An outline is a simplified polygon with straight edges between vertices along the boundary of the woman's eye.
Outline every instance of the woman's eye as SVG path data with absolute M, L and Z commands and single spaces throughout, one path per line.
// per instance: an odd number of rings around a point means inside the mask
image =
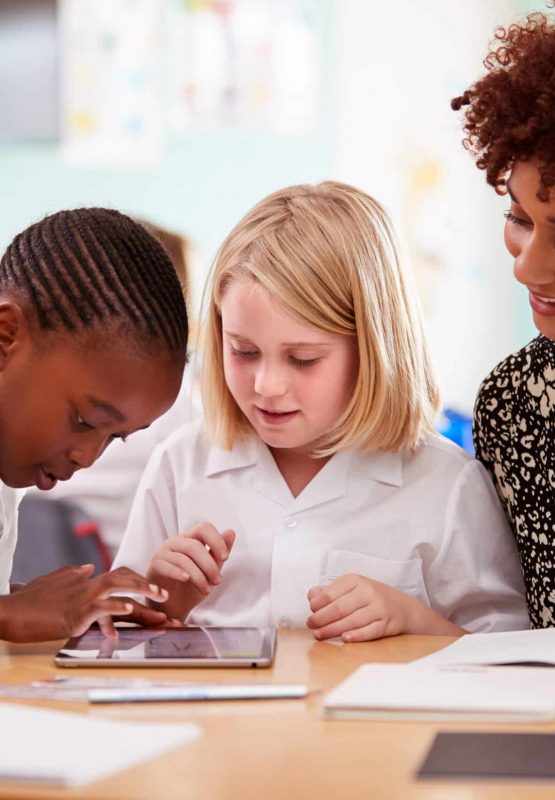
M 236 356 L 243 357 L 247 358 L 256 356 L 259 352 L 255 350 L 250 351 L 246 350 L 241 350 L 231 346 L 231 353 Z
M 320 360 L 319 358 L 305 359 L 300 359 L 293 356 L 289 356 L 290 360 L 295 366 L 302 367 L 309 367 L 315 365 Z
M 510 210 L 504 213 L 505 218 L 508 222 L 517 226 L 524 227 L 530 227 L 531 223 L 516 216 Z

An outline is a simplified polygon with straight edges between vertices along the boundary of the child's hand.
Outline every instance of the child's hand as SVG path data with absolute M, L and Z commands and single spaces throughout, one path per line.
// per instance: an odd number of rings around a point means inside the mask
M 11 594 L 0 597 L 0 638 L 15 642 L 46 641 L 80 635 L 85 632 L 92 623 L 97 622 L 105 635 L 113 637 L 117 636 L 111 616 L 120 616 L 151 625 L 163 623 L 167 615 L 124 597 L 112 596 L 129 592 L 162 603 L 167 597 L 167 592 L 131 570 L 123 568 L 91 578 L 95 566 L 90 564 L 79 567 L 65 567 L 20 586 Z
M 313 615 L 307 619 L 307 626 L 312 629 L 316 639 L 324 639 L 341 636 L 344 641 L 351 642 L 366 641 L 408 632 L 410 620 L 418 605 L 427 608 L 419 601 L 386 584 L 353 574 L 347 574 L 337 579 L 327 586 L 312 587 L 307 594 Z
M 183 618 L 195 606 L 211 592 L 212 588 L 221 582 L 221 569 L 229 556 L 235 540 L 235 533 L 231 530 L 225 530 L 220 534 L 216 528 L 208 523 L 200 523 L 190 530 L 169 539 L 165 543 L 154 555 L 147 573 L 148 579 L 168 589 L 171 598 L 163 607 L 169 616 Z

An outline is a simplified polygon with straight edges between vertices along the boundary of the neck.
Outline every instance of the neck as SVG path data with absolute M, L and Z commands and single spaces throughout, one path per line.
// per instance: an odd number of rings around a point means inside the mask
M 293 496 L 296 497 L 300 494 L 331 458 L 331 456 L 320 458 L 315 458 L 304 452 L 287 449 L 269 448 L 280 472 L 288 486 Z

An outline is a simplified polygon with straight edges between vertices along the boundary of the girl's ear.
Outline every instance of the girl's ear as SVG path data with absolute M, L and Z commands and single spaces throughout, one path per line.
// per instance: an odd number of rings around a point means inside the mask
M 21 306 L 13 301 L 3 300 L 0 303 L 0 371 L 2 371 L 17 349 L 17 346 L 25 335 L 28 335 L 28 330 Z

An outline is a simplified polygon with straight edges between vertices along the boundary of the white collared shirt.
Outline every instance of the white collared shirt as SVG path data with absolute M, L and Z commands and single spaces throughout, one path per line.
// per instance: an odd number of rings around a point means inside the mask
M 206 521 L 221 531 L 231 527 L 237 535 L 229 560 L 222 569 L 222 581 L 194 610 L 187 621 L 202 625 L 304 627 L 310 612 L 306 593 L 312 586 L 326 584 L 347 573 L 362 575 L 391 585 L 424 601 L 455 623 L 471 631 L 523 629 L 529 627 L 521 572 L 516 547 L 493 487 L 482 466 L 445 438 L 433 434 L 412 456 L 409 452 L 364 454 L 357 451 L 342 451 L 333 456 L 303 491 L 294 499 L 266 446 L 256 437 L 227 451 L 211 445 L 199 422 L 174 433 L 155 451 L 139 485 L 126 532 L 114 566 L 125 565 L 145 574 L 153 555 L 167 539 Z
M 17 541 L 17 512 L 19 504 L 25 493 L 25 489 L 14 489 L 0 482 L 0 596 L 10 593 L 10 578 L 14 553 Z M 36 535 L 41 535 L 39 530 Z

